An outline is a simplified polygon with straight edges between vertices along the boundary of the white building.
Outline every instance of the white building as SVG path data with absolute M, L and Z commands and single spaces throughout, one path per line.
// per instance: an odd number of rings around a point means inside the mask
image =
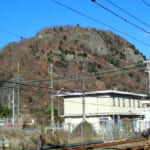
M 141 105 L 142 105 L 142 109 L 141 113 L 143 116 L 144 117 L 137 121 L 139 122 L 137 123 L 139 127 L 137 128 L 140 128 L 141 131 L 145 130 L 150 128 L 150 100 L 146 99 L 148 100 L 142 100 Z
M 78 124 L 83 121 L 83 108 L 84 106 L 85 110 L 86 121 L 94 125 L 95 123 L 95 128 L 100 128 L 97 126 L 101 121 L 108 120 L 122 119 L 124 118 L 135 119 L 141 116 L 141 109 L 142 105 L 141 103 L 141 99 L 143 99 L 148 95 L 142 94 L 138 94 L 130 92 L 127 92 L 115 90 L 107 90 L 103 91 L 97 91 L 85 92 L 84 94 L 85 104 L 83 107 L 83 93 L 69 93 L 58 95 L 64 97 L 64 113 L 62 116 L 64 119 L 65 123 Z

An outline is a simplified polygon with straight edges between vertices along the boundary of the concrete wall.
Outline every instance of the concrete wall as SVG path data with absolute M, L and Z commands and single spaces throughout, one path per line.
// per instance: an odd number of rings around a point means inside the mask
M 134 114 L 139 115 L 141 114 L 141 101 L 137 99 L 130 98 L 123 96 L 125 97 L 112 97 L 108 95 L 107 96 L 87 97 L 85 97 L 85 109 L 86 115 L 90 116 L 91 115 L 102 114 L 100 115 L 107 114 L 115 114 L 130 115 Z M 65 98 L 64 101 L 64 114 L 65 116 L 76 115 L 82 115 L 82 97 L 74 97 L 70 98 Z

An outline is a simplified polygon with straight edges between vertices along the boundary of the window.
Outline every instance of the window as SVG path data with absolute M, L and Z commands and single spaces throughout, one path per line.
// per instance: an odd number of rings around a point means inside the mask
M 133 107 L 135 107 L 135 100 L 133 98 Z
M 120 107 L 120 97 L 118 97 L 118 107 Z
M 140 101 L 138 99 L 137 103 L 138 101 L 138 108 L 140 108 Z
M 113 106 L 115 106 L 115 97 L 113 97 Z
M 123 98 L 123 107 L 125 107 L 125 98 Z
M 131 107 L 131 99 L 129 97 L 129 107 Z

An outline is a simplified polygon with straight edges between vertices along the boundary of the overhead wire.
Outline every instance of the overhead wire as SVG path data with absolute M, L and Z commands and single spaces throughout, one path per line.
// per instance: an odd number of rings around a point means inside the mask
M 128 15 L 133 18 L 137 21 L 148 27 L 150 27 L 150 25 L 146 23 L 140 19 L 136 17 L 134 16 L 136 15 L 133 15 L 126 10 L 122 8 L 110 0 L 107 0 L 108 2 L 120 10 Z
M 150 4 L 148 3 L 144 0 L 141 1 L 147 6 L 150 7 Z
M 90 80 L 96 78 L 97 75 L 99 77 L 104 77 L 108 75 L 112 76 L 116 75 L 125 74 L 132 72 L 138 71 L 145 70 L 145 67 L 143 66 L 136 68 L 132 68 L 132 67 L 143 64 L 144 63 L 140 63 L 138 64 L 134 64 L 130 65 L 131 68 L 128 67 L 130 66 L 122 67 L 122 69 L 125 68 L 123 69 L 127 69 L 129 70 L 114 70 L 116 69 L 107 70 L 99 72 L 98 71 L 95 77 L 94 75 L 85 76 L 85 80 Z M 36 86 L 32 84 L 21 83 L 18 85 L 23 85 L 21 86 L 22 88 L 27 87 L 32 87 L 39 88 L 44 90 L 46 89 L 50 90 L 51 89 L 47 86 L 37 86 L 36 84 Z M 70 89 L 64 88 L 64 89 L 56 87 L 54 87 L 53 90 L 62 90 L 62 92 L 63 94 L 63 91 L 74 92 L 81 92 L 81 90 L 74 89 L 76 90 Z M 74 78 L 67 79 L 67 81 L 75 81 L 73 82 L 77 81 L 82 80 L 82 77 L 78 77 L 77 79 L 72 79 Z M 18 83 L 14 81 L 0 80 L 0 82 L 5 82 L 15 84 L 17 85 Z M 5 86 L 1 88 L 0 89 L 12 89 L 15 87 L 9 86 Z M 28 88 L 25 90 L 22 91 L 30 90 L 30 92 L 37 92 L 38 89 L 32 89 L 34 88 L 30 89 Z M 62 79 L 58 79 L 60 80 L 55 80 L 52 82 L 66 82 L 66 80 Z M 48 82 L 50 82 L 49 80 Z M 48 93 L 49 95 L 49 92 Z
M 97 106 L 104 107 L 109 107 L 113 105 L 109 104 L 106 104 L 102 103 L 104 104 L 100 103 L 102 104 L 98 103 L 87 102 L 86 105 L 88 105 L 93 106 L 91 105 L 95 106 L 99 107 Z M 43 108 L 42 107 L 44 108 L 49 106 L 45 106 L 37 105 L 35 106 L 27 106 L 24 108 L 41 108 L 39 107 Z M 82 102 L 77 101 L 73 101 L 69 100 L 68 102 L 66 99 L 65 103 L 70 103 L 77 104 L 81 104 L 82 106 Z M 65 107 L 60 105 L 60 106 L 58 107 L 63 108 Z M 105 97 L 101 97 L 101 96 L 98 98 L 107 98 Z M 120 108 L 125 106 L 120 106 L 122 105 L 118 106 Z M 131 109 L 132 107 L 134 108 L 136 107 L 134 107 L 132 105 Z M 116 103 L 114 107 L 115 107 L 117 103 Z M 139 101 L 137 100 L 136 100 L 134 101 Z M 81 96 L 82 98 L 82 95 Z M 60 100 L 61 100 L 61 99 L 60 98 Z M 117 100 L 117 99 L 116 98 L 116 100 Z
M 122 70 L 122 72 L 116 72 L 109 74 L 110 76 L 118 75 L 123 74 L 129 73 L 135 71 L 146 70 L 142 67 L 138 69 L 134 69 L 127 71 Z M 84 79 L 86 80 L 93 79 L 94 75 L 93 76 L 91 75 L 92 76 L 88 76 L 86 77 L 85 75 Z M 108 74 L 101 74 L 103 75 L 99 75 L 99 77 L 104 77 L 108 75 Z M 66 80 L 55 80 L 57 81 L 53 81 L 56 82 L 63 82 Z M 70 81 L 74 81 L 76 79 L 67 79 Z M 82 80 L 82 77 L 81 77 L 79 78 L 78 79 L 78 80 Z M 96 78 L 96 77 L 95 76 L 95 78 Z
M 14 81 L 2 80 L 0 80 L 1 83 L 9 83 L 17 85 L 25 86 L 30 87 L 34 87 L 42 89 L 53 89 L 51 87 L 41 86 L 33 85 L 19 82 L 19 83 Z M 54 90 L 59 90 L 66 91 L 79 92 L 81 91 L 71 89 L 63 88 L 53 87 Z
M 11 35 L 12 36 L 14 36 L 18 38 L 23 39 L 23 36 L 21 36 L 15 33 L 4 30 L 0 29 L 0 32 Z
M 113 30 L 114 31 L 115 31 L 121 34 L 134 40 L 148 47 L 150 47 L 150 44 L 147 43 L 141 40 L 137 39 L 137 38 L 130 35 L 119 30 L 118 29 L 104 23 L 94 18 L 87 15 L 86 14 L 79 11 L 75 9 L 61 3 L 55 0 L 50 0 L 56 4 L 61 6 L 78 14 L 84 17 L 86 17 L 86 18 L 95 22 L 98 24 L 108 27 L 108 28 Z
M 138 29 L 148 34 L 150 34 L 150 32 L 141 27 L 130 21 L 123 17 L 111 10 L 107 8 L 101 4 L 96 1 L 97 0 L 93 0 L 91 1 L 100 7 L 104 9 L 110 13 L 124 21 Z
M 122 72 L 119 71 L 124 71 L 125 74 L 124 68 L 125 69 L 131 69 L 127 71 L 130 72 L 139 70 L 143 70 L 145 69 L 144 66 L 141 66 L 145 64 L 142 62 L 142 63 L 133 64 L 124 66 L 118 68 L 105 70 L 102 71 L 92 72 L 96 75 L 100 75 L 102 78 L 102 76 L 111 75 L 121 74 Z M 76 76 L 72 78 L 61 79 L 57 79 L 55 80 L 54 78 L 53 82 L 63 82 L 67 80 L 76 80 L 80 79 L 78 80 L 82 79 L 82 75 L 78 76 L 80 75 Z M 46 80 L 42 80 L 38 81 L 39 80 L 35 80 L 23 81 L 26 83 L 30 82 L 31 83 L 45 83 L 50 82 L 50 79 Z M 85 75 L 85 79 L 86 79 L 90 78 L 94 76 L 93 74 L 87 74 Z M 141 67 L 139 68 L 133 68 L 135 67 Z M 119 72 L 121 73 L 116 73 Z

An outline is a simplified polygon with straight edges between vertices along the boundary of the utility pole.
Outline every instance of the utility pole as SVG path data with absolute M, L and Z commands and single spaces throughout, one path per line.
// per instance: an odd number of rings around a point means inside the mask
M 53 66 L 51 63 L 50 68 L 50 79 L 51 83 L 50 84 L 51 94 L 50 98 L 51 96 L 51 125 L 53 128 L 54 122 L 54 114 L 53 101 Z
M 19 86 L 20 82 L 20 73 L 19 66 L 19 62 L 17 63 L 18 71 L 17 79 L 18 83 L 18 122 L 19 124 L 19 119 L 20 113 L 19 115 L 20 111 L 20 107 L 19 109 L 20 103 L 20 84 Z
M 8 107 L 10 110 L 10 94 L 8 94 Z
M 58 115 L 60 118 L 60 105 L 59 96 L 57 96 L 58 104 L 57 102 L 58 107 L 57 105 L 58 109 Z
M 14 107 L 15 107 L 14 94 L 14 85 L 13 87 L 13 94 L 12 92 L 13 97 L 12 104 L 13 102 L 13 116 L 12 121 L 14 127 L 14 125 L 15 113 L 15 108 Z
M 86 119 L 85 110 L 85 86 L 84 73 L 84 57 L 83 55 L 83 60 L 82 73 L 82 104 L 83 118 L 83 123 Z
M 148 74 L 148 87 L 149 89 L 148 96 L 150 96 L 150 60 L 147 60 L 146 63 L 147 63 L 147 67 L 146 71 Z

